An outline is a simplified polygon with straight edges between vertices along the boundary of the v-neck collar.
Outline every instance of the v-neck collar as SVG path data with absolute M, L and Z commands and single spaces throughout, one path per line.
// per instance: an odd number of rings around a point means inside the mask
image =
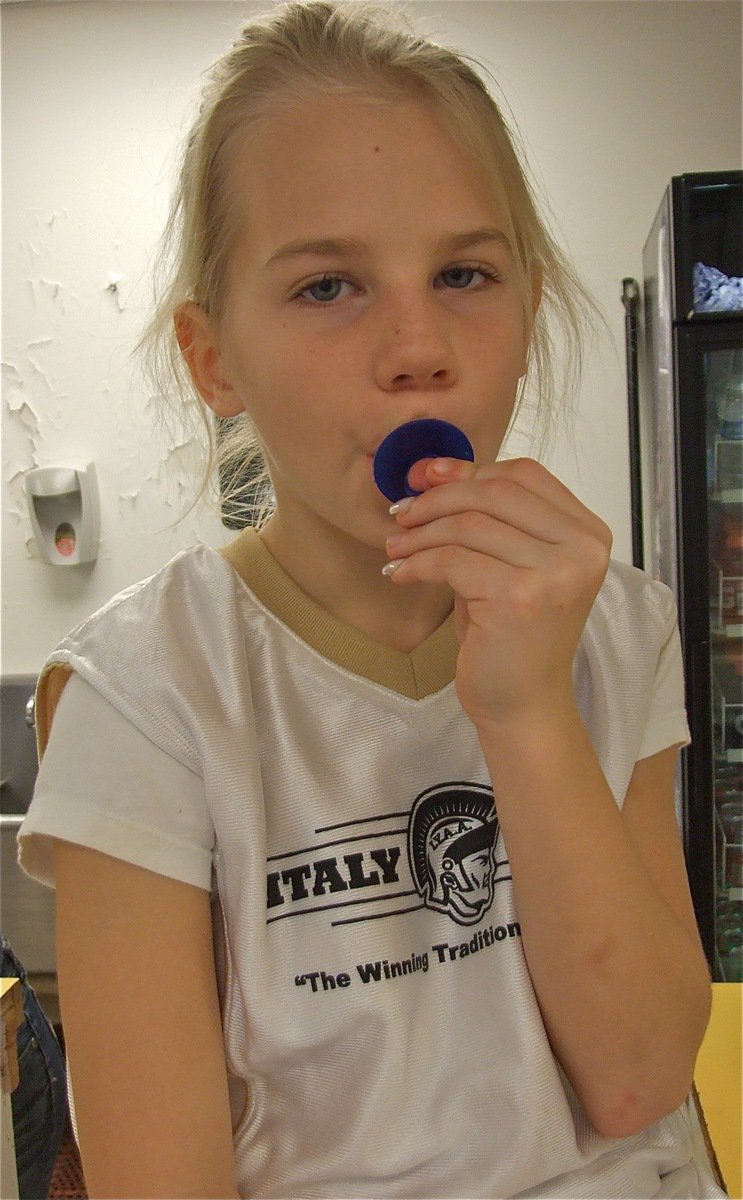
M 441 690 L 454 680 L 458 648 L 453 613 L 435 631 L 409 654 L 383 645 L 344 622 L 320 606 L 291 579 L 265 545 L 255 529 L 249 528 L 219 551 L 257 598 L 268 610 L 313 649 L 342 668 L 411 699 L 420 700 Z

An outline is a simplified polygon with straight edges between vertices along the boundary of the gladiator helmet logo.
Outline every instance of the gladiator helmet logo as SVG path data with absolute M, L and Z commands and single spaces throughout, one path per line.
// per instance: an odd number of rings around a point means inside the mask
M 478 784 L 457 782 L 439 785 L 424 792 L 416 800 L 412 810 L 408 833 L 408 853 L 411 872 L 417 890 L 428 908 L 447 913 L 457 924 L 470 925 L 477 923 L 492 904 L 497 866 L 495 852 L 499 834 L 499 822 L 496 814 L 492 789 Z

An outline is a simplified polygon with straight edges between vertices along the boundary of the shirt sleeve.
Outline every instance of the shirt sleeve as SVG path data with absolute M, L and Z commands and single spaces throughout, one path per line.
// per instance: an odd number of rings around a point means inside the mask
M 653 679 L 650 709 L 639 755 L 640 760 L 669 747 L 687 745 L 691 740 L 686 710 L 682 652 L 676 608 L 672 593 L 664 586 L 655 584 L 655 594 L 662 608 L 663 616 L 662 642 Z
M 28 875 L 53 888 L 55 884 L 51 839 L 57 838 L 83 845 L 155 872 L 210 891 L 215 832 L 206 803 L 203 779 L 154 744 L 89 684 L 73 672 L 58 703 L 48 743 L 42 759 L 30 808 L 18 832 L 19 862 Z

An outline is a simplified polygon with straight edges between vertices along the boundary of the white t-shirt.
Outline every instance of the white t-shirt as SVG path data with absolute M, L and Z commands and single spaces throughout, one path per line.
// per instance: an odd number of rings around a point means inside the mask
M 52 884 L 49 837 L 64 837 L 212 891 L 239 1194 L 264 1197 L 720 1197 L 697 1147 L 687 1105 L 634 1138 L 611 1140 L 593 1130 L 549 1046 L 522 950 L 508 857 L 476 732 L 458 703 L 453 684 L 457 648 L 452 619 L 410 655 L 384 650 L 317 607 L 287 578 L 252 531 L 235 542 L 231 562 L 204 546 L 181 553 L 160 573 L 122 593 L 65 639 L 51 661 L 76 671 L 62 698 L 20 841 L 22 866 Z M 613 794 L 622 803 L 636 760 L 688 739 L 675 611 L 669 591 L 632 568 L 613 563 L 584 631 L 574 670 L 576 698 Z

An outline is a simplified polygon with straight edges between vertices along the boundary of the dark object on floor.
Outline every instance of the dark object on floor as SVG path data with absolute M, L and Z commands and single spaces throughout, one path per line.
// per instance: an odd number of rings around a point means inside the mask
M 68 1116 L 62 1143 L 53 1170 L 49 1190 L 49 1200 L 87 1200 L 88 1196 L 78 1149 Z
M 79 1152 L 73 1129 L 68 1105 L 65 1126 L 60 1147 L 53 1170 L 48 1195 L 50 1200 L 87 1200 L 88 1196 Z M 64 1032 L 62 1025 L 54 1025 L 55 1032 L 66 1059 Z

